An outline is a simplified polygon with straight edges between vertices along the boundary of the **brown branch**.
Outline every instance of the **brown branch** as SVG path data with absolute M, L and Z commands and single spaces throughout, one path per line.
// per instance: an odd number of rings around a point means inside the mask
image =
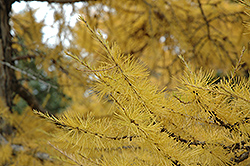
M 237 0 L 235 1 L 243 5 L 244 5 L 249 8 L 250 6 L 248 1 L 246 2 L 242 0 Z
M 189 104 L 193 102 L 195 100 L 186 102 L 181 100 L 181 99 L 174 95 L 173 97 L 177 99 L 180 103 L 187 104 Z
M 27 102 L 29 106 L 33 109 L 38 110 L 44 113 L 47 112 L 39 103 L 37 99 L 36 100 L 35 96 L 31 94 L 28 90 L 29 89 L 27 89 L 20 84 L 21 83 L 16 82 L 13 86 L 13 88 L 12 86 L 14 92 L 15 92 Z
M 198 26 L 194 31 L 194 32 L 191 37 L 192 39 L 196 34 L 203 26 L 207 25 L 207 23 L 209 23 L 218 19 L 221 19 L 225 17 L 234 16 L 238 15 L 245 14 L 244 12 L 236 12 L 232 13 L 226 14 L 216 16 L 207 20 L 207 22 Z
M 13 56 L 12 61 L 19 60 L 28 59 L 37 57 L 34 55 L 24 55 L 26 56 L 22 56 L 14 57 Z
M 58 64 L 57 60 L 56 60 L 52 58 L 51 61 L 54 65 L 58 66 L 60 70 L 64 73 L 70 78 L 72 77 L 69 76 L 69 72 L 66 70 L 68 69 L 66 69 L 61 65 L 59 64 L 61 63 Z
M 198 0 L 199 7 L 204 20 L 206 22 L 207 28 L 207 33 L 208 39 L 211 39 L 210 34 L 210 28 L 208 20 L 205 14 L 201 4 L 200 0 Z

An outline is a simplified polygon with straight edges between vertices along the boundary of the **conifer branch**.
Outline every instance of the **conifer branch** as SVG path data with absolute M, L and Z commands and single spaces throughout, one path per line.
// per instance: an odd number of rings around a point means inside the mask
M 139 126 L 139 124 L 135 122 L 136 121 L 132 119 L 127 115 L 127 111 L 125 109 L 115 97 L 111 94 L 109 94 L 110 96 L 121 109 L 122 110 L 124 115 L 130 120 L 130 122 L 136 126 L 137 126 L 137 128 L 145 134 L 146 137 L 147 135 L 144 130 L 142 130 Z M 103 82 L 108 86 L 111 86 L 105 82 L 101 77 L 95 73 L 99 71 L 93 70 L 85 63 L 82 62 L 80 60 L 79 58 L 68 53 L 67 53 L 68 55 L 81 62 L 81 63 L 92 71 L 93 71 L 96 76 Z M 117 66 L 120 70 L 125 79 L 134 92 L 139 96 L 137 97 L 141 99 L 141 98 L 138 94 L 136 90 L 134 89 L 132 85 L 128 79 L 126 75 L 124 75 L 122 70 L 119 66 L 118 63 L 114 63 L 116 64 L 115 67 Z M 132 137 L 124 136 L 122 137 L 117 138 L 115 137 L 107 137 L 107 138 L 117 140 L 126 138 L 130 138 L 131 141 Z M 89 27 L 86 21 L 84 20 L 83 20 L 86 24 L 88 28 L 90 28 L 90 31 L 95 34 L 99 39 L 101 37 L 97 36 L 95 32 Z M 92 133 L 90 134 L 94 134 L 100 137 L 101 139 L 103 136 L 104 135 L 99 135 L 96 133 Z M 103 45 L 105 45 L 105 48 L 109 48 L 108 47 L 104 42 Z M 110 57 L 112 57 L 111 51 L 110 53 Z M 103 41 L 103 39 L 100 39 L 100 41 Z M 145 106 L 145 104 L 142 105 Z M 112 59 L 115 61 L 113 58 Z M 86 132 L 85 130 L 84 132 Z
M 89 71 L 93 72 L 95 76 L 97 76 L 98 79 L 100 79 L 100 81 L 106 84 L 106 81 L 101 78 L 98 74 L 98 72 L 102 72 L 101 71 L 97 71 L 91 68 L 88 64 L 84 62 L 77 56 L 70 53 L 66 51 L 65 50 L 65 54 L 69 56 L 74 59 L 82 65 L 86 67 Z
M 78 162 L 72 155 L 70 155 L 63 151 L 58 148 L 52 144 L 48 141 L 48 144 L 54 148 L 56 150 L 65 156 L 72 161 L 81 166 L 84 166 Z
M 103 166 L 102 165 L 95 162 L 89 158 L 86 157 L 80 153 L 78 153 L 80 156 L 86 160 L 90 161 L 89 162 L 99 166 Z
M 133 91 L 129 92 L 133 99 L 136 99 L 136 104 L 139 103 L 140 107 L 143 106 L 142 112 L 146 110 L 152 115 L 149 119 L 154 123 L 153 118 L 157 117 L 152 110 L 150 110 L 147 104 L 147 100 L 143 100 L 143 93 L 140 93 L 139 88 L 137 90 L 137 84 L 133 82 L 133 76 L 131 80 L 130 75 L 126 73 L 126 68 L 124 69 L 120 62 L 118 58 L 121 58 L 121 54 L 117 52 L 117 55 L 113 52 L 116 51 L 115 45 L 112 49 L 106 40 L 102 36 L 99 32 L 99 34 L 92 29 L 91 29 L 86 20 L 81 17 L 79 18 L 84 22 L 86 27 L 88 28 L 92 35 L 102 46 L 107 53 L 106 58 L 110 61 L 111 67 L 107 65 L 108 68 L 104 69 L 94 70 L 85 62 L 82 61 L 78 56 L 69 55 L 74 59 L 79 62 L 90 70 L 82 70 L 85 72 L 91 72 L 99 78 L 98 83 L 107 89 L 100 92 L 100 93 L 104 93 L 110 97 L 121 111 L 121 115 L 124 119 L 128 120 L 130 124 L 143 134 L 136 136 L 150 142 L 155 148 L 159 152 L 165 157 L 170 160 L 171 160 L 174 165 L 185 165 L 172 155 L 167 154 L 167 153 L 155 139 L 145 130 L 145 126 L 131 117 L 129 110 L 131 107 L 124 105 L 129 104 L 130 100 L 126 95 L 121 93 L 117 89 L 117 78 L 121 80 L 121 85 Z M 232 132 L 232 130 L 237 130 L 238 122 L 232 125 L 223 121 L 221 117 L 219 117 L 215 110 L 210 108 L 207 104 L 203 103 L 201 99 L 202 99 L 196 91 L 192 91 L 195 93 L 195 98 L 191 101 L 187 102 L 183 101 L 176 96 L 172 96 L 175 98 L 182 104 L 189 104 L 195 102 L 194 104 L 196 104 L 214 120 L 213 122 L 208 121 L 198 117 L 189 116 L 182 113 L 176 112 L 172 110 L 171 112 L 181 116 L 190 118 L 190 119 L 206 123 L 208 125 L 216 125 L 228 129 Z M 165 127 L 166 126 L 162 127 L 160 132 L 164 132 L 171 138 L 177 142 L 185 144 L 189 147 L 192 145 L 199 146 L 203 149 L 206 149 L 207 153 L 217 158 L 221 163 L 228 164 L 228 161 L 223 159 L 224 155 L 218 156 L 211 150 L 214 147 L 218 147 L 223 149 L 227 149 L 224 144 L 216 143 L 210 143 L 207 141 L 200 141 L 196 139 L 192 135 L 188 136 L 186 135 L 189 139 L 185 139 L 185 136 L 176 134 L 175 132 L 171 132 Z M 61 122 L 59 123 L 57 122 L 56 124 L 70 130 L 75 130 L 101 138 L 104 138 L 114 140 L 118 140 L 130 137 L 129 136 L 119 137 L 111 137 L 101 133 L 91 131 L 81 128 L 68 125 Z M 224 92 L 220 91 L 223 87 L 219 87 L 216 89 L 212 88 L 208 88 L 187 83 L 182 85 L 189 87 L 187 88 L 193 90 L 191 89 L 195 88 L 215 93 L 215 94 L 227 96 L 227 97 L 232 96 L 232 94 L 228 95 L 226 91 Z M 202 14 L 207 25 L 208 31 L 208 40 L 210 40 L 210 33 L 208 21 L 204 13 L 204 12 L 201 4 L 199 0 L 199 6 Z M 195 77 L 195 81 L 199 82 L 199 79 L 196 80 L 196 77 L 187 63 L 181 55 L 178 56 L 184 63 L 189 71 L 189 75 Z M 115 74 L 119 76 L 107 75 L 110 73 L 102 71 L 108 71 L 116 67 L 117 67 Z M 184 127 L 182 129 L 173 123 L 172 124 L 179 129 L 180 129 L 187 133 Z M 235 71 L 238 70 L 241 59 L 241 56 L 237 65 Z M 113 82 L 106 81 L 106 78 L 113 81 Z M 126 60 L 122 63 L 127 63 L 128 60 Z M 135 59 L 127 58 L 132 61 Z M 211 77 L 205 77 L 205 80 Z M 122 99 L 123 95 L 126 99 Z M 205 81 L 203 81 L 206 83 L 211 84 Z M 217 45 L 216 43 L 213 44 Z
M 238 2 L 244 5 L 249 8 L 250 8 L 250 6 L 248 2 L 247 4 L 248 0 L 247 2 L 242 0 L 236 0 L 236 2 Z
M 221 91 L 209 89 L 209 88 L 200 87 L 193 85 L 185 83 L 184 85 L 199 89 L 215 93 L 221 95 L 230 97 L 232 96 L 236 98 L 238 98 L 248 103 L 250 103 L 250 100 L 244 98 L 235 94 L 233 94 L 225 89 L 224 87 L 219 87 L 227 93 L 225 93 L 221 92 Z
M 51 121 L 60 128 L 64 129 L 68 131 L 74 130 L 79 131 L 82 133 L 88 134 L 94 136 L 101 138 L 103 138 L 111 140 L 122 140 L 127 139 L 131 141 L 132 141 L 133 138 L 141 137 L 136 135 L 132 136 L 126 136 L 128 135 L 122 136 L 108 136 L 104 134 L 90 131 L 86 129 L 80 128 L 79 126 L 75 127 L 70 125 L 71 124 L 66 124 L 59 119 L 54 115 L 47 113 L 46 114 L 38 111 L 34 110 L 34 113 L 38 114 L 39 116 L 43 118 Z
M 76 69 L 91 75 L 91 80 L 94 84 L 93 89 L 98 96 L 108 100 L 107 106 L 112 105 L 112 118 L 105 118 L 105 113 L 110 116 L 110 112 L 98 114 L 95 108 L 100 108 L 95 102 L 97 98 L 92 97 L 94 114 L 101 117 L 87 116 L 85 119 L 85 113 L 92 110 L 84 109 L 82 113 L 77 111 L 83 107 L 76 108 L 76 113 L 65 113 L 60 118 L 48 113 L 35 112 L 40 116 L 48 120 L 64 131 L 66 141 L 77 150 L 71 153 L 71 149 L 60 149 L 49 142 L 51 146 L 76 164 L 84 165 L 85 161 L 92 165 L 110 165 L 118 159 L 111 153 L 118 154 L 123 159 L 122 164 L 134 165 L 141 159 L 143 164 L 154 165 L 166 163 L 177 166 L 188 165 L 231 165 L 239 163 L 247 159 L 250 152 L 249 141 L 250 143 L 249 126 L 250 121 L 248 108 L 249 102 L 249 83 L 237 82 L 236 76 L 237 72 L 242 66 L 241 62 L 245 47 L 242 52 L 228 82 L 226 79 L 217 84 L 209 73 L 202 72 L 196 75 L 194 70 L 185 60 L 182 55 L 172 57 L 178 51 L 177 47 L 184 50 L 187 55 L 199 62 L 206 58 L 206 61 L 217 60 L 207 56 L 213 51 L 216 55 L 222 55 L 223 63 L 235 63 L 231 58 L 235 53 L 236 46 L 230 41 L 233 37 L 223 32 L 227 27 L 235 29 L 231 24 L 239 21 L 231 20 L 233 13 L 223 12 L 219 9 L 220 14 L 208 13 L 210 7 L 216 9 L 220 2 L 202 4 L 202 0 L 187 2 L 187 7 L 182 7 L 178 2 L 165 0 L 153 3 L 148 0 L 143 0 L 139 3 L 122 1 L 121 6 L 118 1 L 107 5 L 109 11 L 105 18 L 110 18 L 113 23 L 110 27 L 120 26 L 123 22 L 116 20 L 121 8 L 131 8 L 132 13 L 127 13 L 129 19 L 125 20 L 125 29 L 132 32 L 120 33 L 121 41 L 129 42 L 140 34 L 138 43 L 136 39 L 133 47 L 142 47 L 139 51 L 152 44 L 152 49 L 167 50 L 163 55 L 163 62 L 155 62 L 157 75 L 162 70 L 168 69 L 169 77 L 179 74 L 183 67 L 174 64 L 183 62 L 186 67 L 184 82 L 178 90 L 180 95 L 162 94 L 166 90 L 159 91 L 157 87 L 153 87 L 149 82 L 145 68 L 130 55 L 122 54 L 116 45 L 109 44 L 100 31 L 91 28 L 87 21 L 82 16 L 78 16 L 86 27 L 90 34 L 101 46 L 105 53 L 101 55 L 105 58 L 105 62 L 96 63 L 98 69 L 92 66 L 80 56 L 67 53 L 72 59 L 78 62 L 84 69 Z M 137 20 L 132 17 L 134 13 L 139 15 L 140 19 L 134 26 L 130 23 Z M 142 36 L 156 38 L 152 43 L 140 38 Z M 70 0 L 48 0 L 48 2 L 59 2 L 63 3 Z M 157 31 L 148 35 L 148 30 L 153 30 L 153 22 Z M 117 150 L 123 147 L 129 144 L 128 151 Z M 137 49 L 128 47 L 128 52 L 133 53 Z M 163 26 L 167 25 L 165 29 L 156 24 L 163 21 Z M 120 30 L 109 29 L 115 34 L 119 34 Z M 225 3 L 226 8 L 231 9 L 235 7 Z M 159 42 L 159 37 L 163 37 L 166 42 Z M 226 26 L 221 29 L 216 28 L 224 23 Z M 167 65 L 168 61 L 165 55 L 170 57 L 170 65 Z M 111 9 L 117 12 L 113 18 Z M 67 74 L 65 70 L 60 66 L 56 66 Z M 138 153 L 134 146 L 140 147 Z M 70 79 L 69 85 L 75 81 Z M 238 19 L 237 11 L 234 18 Z M 123 37 L 125 33 L 130 38 Z M 78 100 L 77 95 L 69 93 L 74 96 Z M 108 21 L 100 24 L 112 23 Z M 207 62 L 202 64 L 206 68 Z M 133 161 L 128 164 L 127 159 Z M 141 11 L 132 11 L 137 8 Z M 149 15 L 144 16 L 147 10 Z M 234 34 L 239 33 L 237 28 Z M 188 14 L 193 8 L 194 12 Z M 98 12 L 96 19 L 100 18 Z M 52 63 L 58 63 L 52 59 Z M 140 156 L 134 158 L 134 154 Z M 91 154 L 85 153 L 84 149 Z M 105 10 L 101 4 L 101 9 Z M 149 7 L 145 9 L 145 4 Z M 146 55 L 149 50 L 145 50 Z M 171 45 L 167 44 L 172 41 Z M 227 49 L 228 46 L 233 48 Z
M 112 94 L 110 95 L 113 99 L 119 106 L 124 112 L 128 119 L 129 118 L 130 120 L 130 122 L 136 126 L 140 131 L 142 131 L 143 134 L 144 132 L 144 136 L 146 140 L 151 140 L 149 141 L 154 143 L 153 144 L 160 153 L 164 153 L 165 157 L 166 155 L 167 157 L 170 161 L 172 161 L 173 164 L 177 166 L 180 166 L 180 162 L 177 160 L 173 160 L 171 156 L 172 155 L 165 154 L 165 152 L 159 147 L 158 143 L 154 142 L 156 141 L 151 138 L 147 136 L 149 135 L 142 129 L 138 123 L 136 123 L 132 118 L 131 120 L 126 114 L 125 108 L 123 108 L 121 104 L 112 96 Z
M 233 146 L 233 145 L 226 147 L 225 145 L 218 143 L 211 143 L 204 141 L 202 142 L 196 139 L 192 136 L 190 135 L 189 137 L 193 138 L 191 139 L 186 139 L 181 137 L 181 136 L 174 133 L 168 130 L 167 129 L 166 127 L 162 127 L 161 131 L 159 132 L 163 132 L 169 135 L 167 136 L 174 139 L 173 140 L 177 141 L 175 142 L 180 142 L 186 144 L 188 144 L 188 148 L 189 147 L 192 145 L 196 146 L 200 146 L 204 149 L 205 146 L 209 147 L 212 146 L 219 146 L 225 149 L 231 150 Z M 198 121 L 207 123 L 209 125 L 216 125 L 220 127 L 224 127 L 216 123 L 209 122 L 200 118 L 198 118 L 191 116 L 185 115 L 181 113 L 178 114 L 181 115 L 185 117 L 192 118 L 190 119 L 196 120 Z M 174 112 L 177 113 L 179 112 Z
M 171 161 L 173 165 L 178 166 L 182 166 L 186 165 L 184 164 L 177 159 L 176 160 L 174 159 L 173 158 L 171 155 L 165 153 L 162 148 L 159 147 L 158 143 L 154 142 L 153 143 L 153 144 L 159 153 L 160 153 L 165 157 Z
M 173 138 L 173 140 L 177 141 L 175 142 L 180 142 L 185 143 L 192 142 L 188 140 L 180 137 L 181 136 L 178 136 L 174 133 L 169 131 L 164 127 L 163 127 L 160 132 L 163 133 L 163 132 L 168 134 L 168 137 Z M 197 142 L 199 141 L 195 141 L 193 142 Z
M 99 33 L 99 35 L 90 28 L 86 20 L 82 19 L 84 18 L 82 17 L 79 18 L 84 22 L 86 26 L 90 31 L 93 36 L 99 41 L 104 48 L 108 55 L 107 55 L 110 60 L 116 65 L 119 70 L 122 76 L 128 85 L 132 90 L 137 97 L 137 98 L 145 109 L 149 111 L 149 113 L 155 117 L 154 113 L 150 110 L 146 104 L 146 103 L 136 89 L 136 87 L 130 81 L 128 77 L 124 72 L 123 70 L 119 65 L 119 64 L 113 56 L 113 55 L 108 44 L 102 37 Z M 161 149 L 159 145 L 155 141 L 155 140 L 149 137 L 147 132 L 143 130 L 143 129 L 140 124 L 138 124 L 135 120 L 130 118 L 127 113 L 127 110 L 122 105 L 116 98 L 111 92 L 109 95 L 122 111 L 126 118 L 128 118 L 131 124 L 135 125 L 136 128 L 144 134 L 140 136 L 140 137 L 151 142 L 159 152 L 163 154 L 163 156 L 167 157 L 174 165 L 183 165 L 185 164 L 180 164 L 181 162 L 177 160 L 173 160 L 171 156 L 172 155 L 166 154 L 163 149 Z M 78 57 L 70 55 L 71 56 L 85 66 L 90 69 L 90 68 L 86 63 L 82 62 L 81 61 Z M 86 131 L 85 129 L 84 133 L 88 132 L 91 134 L 93 134 L 101 138 L 103 138 L 103 135 L 95 133 L 91 133 L 90 131 Z M 110 85 L 100 78 L 100 76 L 96 75 L 102 82 L 108 86 L 110 86 Z M 95 70 L 93 70 L 94 74 L 97 74 L 94 72 L 98 72 Z M 180 139 L 183 141 L 185 140 Z M 76 129 L 79 130 L 79 128 Z
M 109 46 L 107 42 L 103 38 L 100 34 L 100 32 L 98 36 L 97 34 L 89 25 L 85 19 L 81 16 L 78 18 L 81 20 L 85 23 L 85 25 L 91 33 L 100 43 L 104 48 L 107 53 L 108 53 L 108 57 L 112 59 L 111 60 L 116 64 L 114 65 L 118 67 L 118 68 L 122 74 L 125 80 L 137 96 L 140 101 L 142 102 L 144 107 L 152 114 L 154 113 L 148 108 L 148 107 L 145 102 L 144 102 L 134 86 L 133 85 L 129 80 L 127 76 L 124 73 L 124 72 L 117 62 L 114 58 L 111 51 Z
M 220 123 L 218 124 L 226 128 L 227 129 L 232 129 L 232 125 L 228 123 L 227 124 L 217 116 L 215 112 L 212 110 L 210 110 L 208 106 L 200 101 L 200 99 L 197 99 L 196 102 L 201 108 L 203 110 L 208 113 L 209 113 L 210 116 L 214 118 L 214 122 L 216 123 Z
M 79 16 L 79 19 L 85 23 L 85 25 L 87 28 L 91 33 L 94 37 L 94 38 L 98 40 L 99 43 L 103 46 L 105 50 L 108 54 L 109 58 L 111 58 L 113 62 L 116 62 L 113 57 L 111 51 L 109 47 L 101 35 L 101 33 L 99 33 L 97 34 L 89 25 L 85 19 L 81 16 Z M 118 65 L 117 62 L 116 65 Z
M 194 120 L 198 120 L 199 121 L 204 122 L 210 125 L 216 125 L 224 128 L 229 129 L 230 132 L 234 131 L 232 130 L 239 131 L 239 129 L 237 128 L 235 128 L 239 126 L 239 124 L 249 123 L 249 118 L 245 118 L 241 121 L 243 122 L 236 122 L 236 123 L 232 125 L 228 123 L 223 122 L 222 120 L 218 118 L 218 117 L 214 111 L 210 111 L 208 110 L 208 106 L 202 106 L 202 105 L 198 98 L 197 100 L 197 104 L 201 105 L 202 109 L 206 110 L 207 113 L 208 111 L 210 115 L 214 117 L 215 117 L 215 121 L 219 123 L 215 123 L 209 122 L 200 118 L 195 117 L 187 115 L 181 114 L 183 113 L 176 112 L 172 110 L 171 111 L 171 112 L 176 113 L 182 116 L 190 118 Z M 161 132 L 166 132 L 170 134 L 169 135 L 169 136 L 175 138 L 173 139 L 179 140 L 184 143 L 189 142 L 191 146 L 192 145 L 201 145 L 203 148 L 205 145 L 209 147 L 210 146 L 220 146 L 224 148 L 222 149 L 226 149 L 230 151 L 231 148 L 232 150 L 232 146 L 230 147 L 226 147 L 225 145 L 216 143 L 198 142 L 200 141 L 193 139 L 196 141 L 187 140 L 180 138 L 182 137 L 177 136 L 173 133 L 170 133 L 164 128 L 163 128 Z M 181 103 L 186 104 L 188 104 L 187 103 L 180 101 Z M 164 106 L 161 108 L 165 108 Z
M 227 123 L 225 122 L 220 118 L 218 116 L 215 112 L 215 111 L 209 109 L 209 107 L 205 104 L 202 103 L 199 98 L 198 99 L 197 97 L 196 102 L 202 109 L 203 110 L 208 113 L 213 117 L 214 117 L 214 122 L 216 122 L 211 124 L 217 124 L 219 126 L 223 127 L 231 132 L 234 130 L 235 131 L 239 131 L 238 127 L 239 125 L 240 124 L 249 123 L 248 118 L 245 118 L 240 121 L 233 124 Z M 224 93 L 217 90 L 207 89 L 209 88 L 200 87 L 193 85 L 184 83 L 186 84 L 183 85 L 185 85 L 199 89 L 205 90 L 206 91 L 213 92 L 213 93 L 229 97 L 233 97 L 241 99 L 246 102 L 250 103 L 250 101 L 242 97 L 232 93 L 228 91 L 222 86 L 219 87 L 224 90 L 224 91 L 228 93 Z M 198 97 L 198 94 L 195 95 Z M 204 122 L 209 123 L 211 122 L 206 122 L 206 121 Z
M 180 115 L 180 116 L 194 120 L 205 123 L 209 125 L 218 125 L 218 124 L 207 121 L 204 119 L 197 117 L 191 116 L 187 114 L 182 114 L 184 113 L 177 112 L 172 109 L 168 108 L 165 109 L 168 109 L 171 113 L 175 114 Z
M 193 73 L 190 67 L 187 63 L 182 55 L 178 55 L 178 56 L 183 62 L 189 71 L 192 76 L 193 74 Z
M 220 88 L 226 92 L 227 93 L 217 92 L 218 94 L 227 96 L 231 97 L 231 96 L 242 100 L 246 102 L 250 103 L 250 100 L 249 100 L 238 95 L 232 93 L 227 90 L 223 87 Z
M 234 70 L 231 76 L 230 81 L 231 82 L 235 76 L 237 71 L 240 69 L 241 65 L 242 58 L 245 52 L 245 48 L 244 46 L 241 52 L 241 54 L 237 63 L 235 67 L 234 66 Z
M 155 116 L 153 112 L 149 109 L 145 102 L 137 91 L 135 87 L 133 85 L 129 80 L 127 76 L 123 73 L 122 69 L 120 67 L 120 69 L 122 73 L 122 75 L 123 75 L 125 80 L 134 92 L 137 96 L 139 100 L 146 109 L 146 110 L 150 112 L 150 115 L 151 113 L 154 117 Z
M 116 100 L 115 96 L 114 98 L 112 94 L 110 94 L 110 95 L 117 105 L 122 109 L 124 114 L 126 117 L 127 118 L 129 119 L 131 124 L 135 125 L 137 129 L 138 129 L 143 133 L 146 138 L 148 138 L 148 136 L 146 132 L 142 129 L 138 123 L 136 123 L 134 119 L 132 119 L 128 116 L 126 111 L 124 107 L 122 107 L 122 105 L 118 102 L 120 101 Z

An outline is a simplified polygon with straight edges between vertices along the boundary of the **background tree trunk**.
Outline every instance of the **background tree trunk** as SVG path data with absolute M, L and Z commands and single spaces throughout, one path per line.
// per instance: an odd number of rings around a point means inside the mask
M 15 0 L 0 0 L 0 61 L 2 62 L 6 62 L 10 64 L 12 64 L 11 59 L 11 37 L 10 33 L 9 18 L 10 20 L 9 14 L 11 10 L 11 6 L 14 1 Z M 14 71 L 2 63 L 0 63 L 0 97 L 4 102 L 10 109 L 11 112 L 12 98 L 12 91 L 11 87 L 13 82 L 12 78 L 14 77 L 15 79 Z
M 19 94 L 28 104 L 32 109 L 36 109 L 40 111 L 45 112 L 45 111 L 39 104 L 39 103 L 33 95 L 18 82 L 15 75 L 15 71 L 13 69 L 6 65 L 7 64 L 14 66 L 12 59 L 11 37 L 9 21 L 10 17 L 9 15 L 11 11 L 11 5 L 16 1 L 14 0 L 0 0 L 0 25 L 1 23 L 0 30 L 0 97 L 3 102 L 9 109 L 12 113 L 12 96 L 14 96 L 14 93 Z

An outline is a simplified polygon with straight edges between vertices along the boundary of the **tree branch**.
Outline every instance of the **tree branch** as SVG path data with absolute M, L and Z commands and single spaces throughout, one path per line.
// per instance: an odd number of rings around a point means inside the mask
M 21 73 L 26 75 L 34 80 L 38 80 L 39 82 L 44 84 L 48 86 L 49 87 L 48 89 L 52 88 L 51 87 L 55 89 L 58 89 L 58 87 L 49 83 L 48 83 L 44 81 L 39 78 L 38 78 L 35 76 L 21 69 L 14 66 L 9 63 L 1 61 L 0 62 L 1 64 L 5 65 L 14 70 L 21 72 Z
M 13 61 L 18 60 L 29 59 L 34 58 L 37 56 L 35 55 L 26 55 L 24 56 L 13 57 L 12 60 Z
M 21 97 L 23 98 L 32 109 L 38 110 L 44 113 L 47 112 L 39 103 L 35 97 L 35 96 L 31 94 L 28 90 L 29 89 L 27 89 L 20 84 L 21 83 L 16 82 L 13 86 L 13 90 Z
M 202 5 L 200 1 L 201 0 L 198 0 L 199 7 L 204 20 L 207 26 L 207 33 L 208 39 L 211 39 L 210 32 L 210 26 L 207 18 L 202 7 Z
M 47 112 L 39 103 L 35 97 L 35 96 L 30 93 L 29 90 L 24 87 L 19 82 L 18 83 L 14 77 L 11 85 L 12 91 L 16 93 L 25 100 L 32 109 L 35 109 L 45 113 L 46 112 Z M 29 73 L 18 68 L 6 62 L 0 61 L 0 64 L 7 66 L 12 69 L 20 72 L 30 77 L 35 80 L 37 80 L 42 83 L 46 84 L 47 86 L 52 87 L 56 89 L 57 89 L 57 87 L 46 82 L 34 76 Z

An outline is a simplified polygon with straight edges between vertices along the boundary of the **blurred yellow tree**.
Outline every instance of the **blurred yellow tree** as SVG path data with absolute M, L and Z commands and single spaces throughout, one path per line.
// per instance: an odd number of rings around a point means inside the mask
M 249 113 L 250 104 L 249 83 L 249 73 L 250 61 L 248 49 L 249 38 L 245 24 L 249 21 L 249 16 L 244 12 L 248 2 L 241 1 L 241 5 L 232 1 L 213 0 L 209 1 L 201 0 L 194 1 L 154 0 L 119 1 L 109 0 L 86 1 L 80 4 L 72 3 L 72 13 L 83 15 L 74 27 L 69 26 L 65 13 L 67 9 L 63 4 L 72 1 L 62 0 L 48 1 L 46 2 L 58 2 L 58 4 L 49 3 L 48 7 L 54 10 L 54 21 L 58 26 L 57 45 L 53 46 L 43 41 L 42 29 L 45 25 L 44 20 L 37 22 L 35 16 L 36 9 L 28 7 L 26 11 L 12 15 L 11 22 L 13 32 L 10 56 L 1 56 L 0 72 L 7 76 L 1 84 L 0 96 L 4 98 L 1 109 L 0 147 L 2 152 L 0 161 L 5 165 L 54 165 L 62 164 L 95 165 L 245 165 L 250 164 Z M 34 108 L 37 114 L 53 122 L 57 127 L 31 114 Z M 50 156 L 59 156 L 64 163 Z M 65 39 L 71 44 L 66 46 Z M 14 149 L 18 144 L 19 150 Z

